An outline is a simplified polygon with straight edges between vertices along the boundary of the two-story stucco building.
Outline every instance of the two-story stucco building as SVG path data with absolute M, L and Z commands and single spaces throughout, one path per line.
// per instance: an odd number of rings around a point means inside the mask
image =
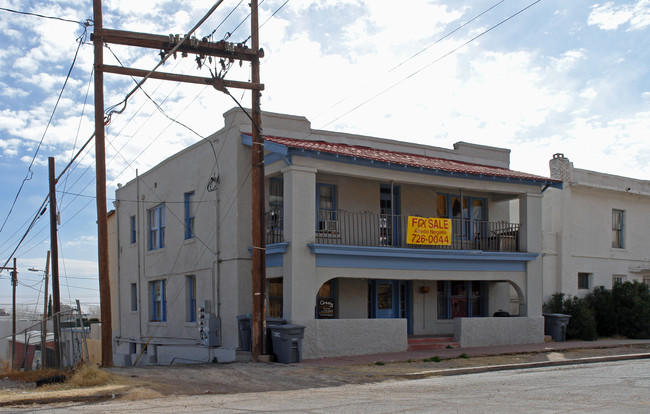
M 262 122 L 265 138 L 267 315 L 305 326 L 303 358 L 398 351 L 406 350 L 409 337 L 447 335 L 464 346 L 543 342 L 542 293 L 542 195 L 547 188 L 562 188 L 560 180 L 509 170 L 509 150 L 460 142 L 449 149 L 313 129 L 304 117 L 265 113 Z M 240 109 L 226 112 L 224 129 L 173 156 L 116 190 L 117 262 L 114 290 L 120 304 L 114 326 L 116 364 L 131 363 L 146 344 L 145 363 L 228 361 L 238 359 L 238 315 L 251 313 L 251 122 Z M 452 227 L 450 243 L 442 246 L 414 244 L 406 237 L 408 217 L 447 218 Z M 207 301 L 215 342 L 201 342 L 197 325 L 197 308 Z M 516 303 L 513 318 L 493 317 L 494 312 L 512 309 L 511 291 Z M 518 217 L 510 218 L 510 203 L 518 205 Z
M 550 189 L 545 192 L 543 204 L 544 216 L 544 247 L 543 252 L 544 274 L 544 297 L 560 292 L 573 296 L 583 296 L 595 286 L 611 287 L 615 281 L 643 281 L 650 284 L 650 181 L 641 180 L 575 168 L 568 158 L 558 152 L 550 161 L 551 178 L 563 180 L 564 190 Z

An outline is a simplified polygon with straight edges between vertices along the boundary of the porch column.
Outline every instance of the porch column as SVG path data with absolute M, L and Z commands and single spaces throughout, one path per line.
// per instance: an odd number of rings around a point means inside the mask
M 526 304 L 520 304 L 520 315 L 525 316 L 541 316 L 542 312 L 543 296 L 543 270 L 541 253 L 542 251 L 542 199 L 543 195 L 539 193 L 527 193 L 519 197 L 519 210 L 521 227 L 519 237 L 520 251 L 541 254 L 534 261 L 530 261 L 527 265 L 525 295 L 526 297 Z
M 316 194 L 316 169 L 292 165 L 282 170 L 284 186 L 284 227 L 285 241 L 290 242 L 284 258 L 283 273 L 283 318 L 295 322 L 314 319 L 315 293 L 317 288 L 315 284 L 315 257 L 310 251 L 307 245 L 315 241 Z

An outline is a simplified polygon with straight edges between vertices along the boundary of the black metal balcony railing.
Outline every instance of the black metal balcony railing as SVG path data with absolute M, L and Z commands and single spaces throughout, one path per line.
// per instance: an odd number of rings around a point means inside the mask
M 463 219 L 452 219 L 452 239 L 450 245 L 429 245 L 409 244 L 407 238 L 407 215 L 389 215 L 365 212 L 327 211 L 317 211 L 317 221 L 315 225 L 315 242 L 320 244 L 413 248 L 459 250 L 505 251 L 514 252 L 519 251 L 518 237 L 519 233 L 519 224 L 503 222 L 493 222 Z M 267 212 L 267 243 L 276 243 L 284 241 L 282 215 L 276 211 Z

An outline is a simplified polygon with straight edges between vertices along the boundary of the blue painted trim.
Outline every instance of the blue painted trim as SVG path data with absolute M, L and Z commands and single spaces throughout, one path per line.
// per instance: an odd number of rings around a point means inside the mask
M 289 243 L 287 242 L 278 243 L 270 244 L 266 246 L 266 267 L 282 267 L 284 254 L 287 252 Z M 252 247 L 248 247 L 249 254 L 250 254 L 252 258 Z
M 289 154 L 289 149 L 287 146 L 280 144 L 268 141 L 264 141 L 264 147 L 266 151 L 273 153 L 278 154 L 285 157 Z M 253 136 L 241 133 L 241 143 L 247 146 L 252 147 L 252 137 Z
M 535 260 L 539 255 L 538 253 L 488 252 L 469 250 L 438 250 L 359 246 L 337 245 L 309 244 L 310 251 L 316 255 L 316 267 L 337 267 L 418 270 L 445 270 L 468 271 L 525 271 L 527 262 Z

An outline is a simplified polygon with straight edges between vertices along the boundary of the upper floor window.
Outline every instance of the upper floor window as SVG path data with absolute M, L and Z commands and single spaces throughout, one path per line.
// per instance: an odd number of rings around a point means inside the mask
M 612 285 L 616 284 L 617 283 L 624 283 L 626 279 L 626 275 L 613 275 L 612 278 Z
M 194 237 L 194 224 L 195 220 L 194 205 L 194 197 L 195 193 L 193 191 L 184 194 L 184 212 L 185 234 L 185 239 L 190 239 Z
M 154 250 L 162 248 L 165 246 L 165 204 L 161 204 L 148 211 L 149 233 L 149 250 Z
M 269 181 L 269 207 L 268 226 L 271 228 L 283 228 L 282 220 L 283 214 L 283 206 L 284 202 L 283 197 L 283 178 L 271 178 Z
M 591 285 L 591 273 L 584 273 L 580 272 L 579 274 L 578 272 L 578 289 L 590 289 Z
M 336 217 L 336 186 L 331 184 L 317 184 L 316 188 L 317 192 L 318 223 L 318 231 L 338 232 Z
M 130 243 L 135 245 L 136 241 L 136 228 L 137 230 L 136 223 L 136 217 L 134 216 L 130 216 Z
M 622 210 L 612 209 L 612 248 L 624 248 L 624 240 L 623 236 L 624 224 L 624 211 Z

